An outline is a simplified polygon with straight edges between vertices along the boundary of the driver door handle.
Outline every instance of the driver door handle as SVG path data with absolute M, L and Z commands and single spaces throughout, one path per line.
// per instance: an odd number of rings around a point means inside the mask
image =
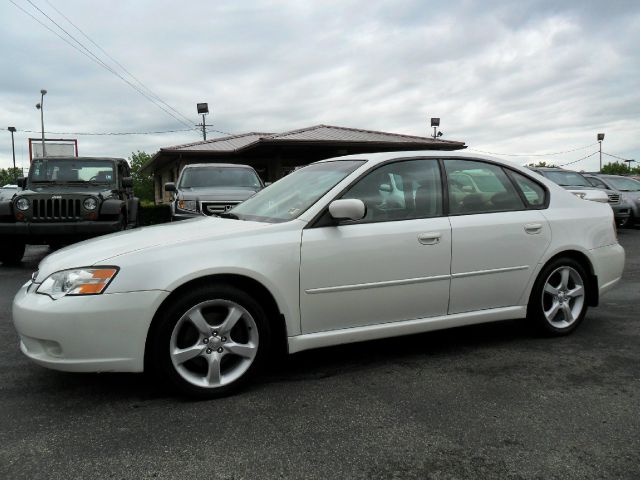
M 531 234 L 536 234 L 540 233 L 543 227 L 544 226 L 540 223 L 532 223 L 524 225 L 524 229 L 526 233 Z
M 441 232 L 430 232 L 428 233 L 423 233 L 418 235 L 418 240 L 420 244 L 427 245 L 434 245 L 439 243 L 441 238 Z

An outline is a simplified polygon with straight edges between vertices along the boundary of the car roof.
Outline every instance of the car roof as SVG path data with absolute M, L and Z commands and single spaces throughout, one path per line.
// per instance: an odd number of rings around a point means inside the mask
M 520 168 L 524 168 L 523 166 L 512 161 L 503 159 L 496 157 L 483 154 L 477 154 L 460 151 L 430 151 L 418 150 L 416 151 L 398 151 L 357 154 L 335 157 L 322 160 L 317 163 L 340 160 L 364 160 L 375 164 L 385 162 L 389 160 L 411 158 L 450 158 L 473 159 L 482 159 L 510 166 L 516 166 Z
M 218 167 L 229 168 L 227 167 L 244 168 L 255 170 L 249 165 L 243 164 L 223 163 L 199 163 L 195 164 L 188 164 L 183 168 L 200 168 L 213 167 L 220 168 Z
M 100 160 L 117 161 L 122 162 L 127 161 L 122 158 L 108 157 L 104 157 L 82 156 L 77 157 L 63 156 L 46 156 L 45 159 L 50 160 L 48 159 L 55 160 L 68 160 L 72 161 L 85 160 Z M 41 157 L 33 160 L 40 160 L 43 158 Z

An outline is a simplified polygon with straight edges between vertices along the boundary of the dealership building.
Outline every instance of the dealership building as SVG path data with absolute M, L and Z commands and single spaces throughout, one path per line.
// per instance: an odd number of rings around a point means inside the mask
M 261 133 L 255 132 L 226 136 L 204 141 L 162 148 L 143 166 L 142 171 L 153 174 L 156 204 L 170 201 L 170 194 L 164 191 L 164 183 L 175 182 L 185 165 L 197 163 L 228 163 L 245 164 L 253 166 L 265 182 L 272 182 L 284 176 L 296 168 L 322 159 L 351 154 L 394 151 L 429 150 L 455 150 L 467 148 L 463 142 L 446 140 L 384 132 L 324 125 L 310 127 L 281 133 Z

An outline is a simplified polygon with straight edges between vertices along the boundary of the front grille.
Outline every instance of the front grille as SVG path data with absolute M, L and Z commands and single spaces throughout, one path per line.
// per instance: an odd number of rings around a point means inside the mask
M 81 220 L 81 203 L 80 199 L 50 199 L 34 199 L 32 202 L 32 219 L 36 221 L 49 220 L 47 221 L 56 220 L 60 221 L 75 220 Z
M 201 212 L 205 215 L 211 216 L 212 215 L 217 215 L 228 211 L 235 206 L 241 202 L 237 201 L 221 201 L 219 202 L 201 202 Z
M 619 203 L 620 201 L 620 196 L 619 194 L 609 193 L 608 195 L 609 203 Z

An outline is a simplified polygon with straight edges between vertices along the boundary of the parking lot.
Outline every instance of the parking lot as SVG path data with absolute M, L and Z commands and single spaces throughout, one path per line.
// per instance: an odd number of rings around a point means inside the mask
M 199 403 L 168 394 L 141 374 L 70 374 L 50 371 L 32 364 L 20 352 L 10 313 L 12 296 L 49 251 L 47 247 L 30 247 L 21 268 L 0 267 L 0 478 L 197 478 L 228 479 L 279 478 L 418 478 L 441 479 L 474 478 L 638 478 L 640 474 L 640 328 L 638 309 L 640 296 L 640 229 L 619 231 L 627 256 L 624 281 L 589 313 L 583 325 L 571 336 L 549 340 L 532 335 L 522 322 L 512 321 L 305 352 L 289 357 L 237 396 Z

